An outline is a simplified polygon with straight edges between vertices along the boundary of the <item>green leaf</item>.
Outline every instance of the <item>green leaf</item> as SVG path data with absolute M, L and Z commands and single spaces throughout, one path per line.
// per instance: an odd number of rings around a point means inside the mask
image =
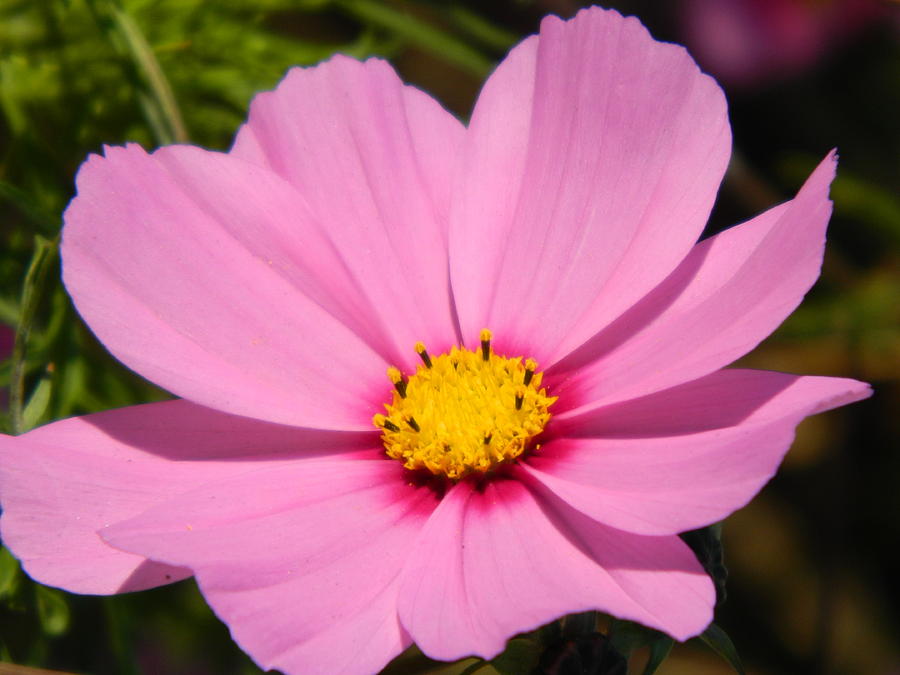
M 648 646 L 650 653 L 650 657 L 642 675 L 653 675 L 671 651 L 674 641 L 671 637 L 661 632 L 630 621 L 612 619 L 610 626 L 609 637 L 614 648 L 628 659 L 634 650 Z
M 716 587 L 717 605 L 723 603 L 726 598 L 726 584 L 728 573 L 724 561 L 724 554 L 721 539 L 721 522 L 702 528 L 682 533 L 679 536 L 693 551 L 701 564 L 712 579 Z
M 493 670 L 493 668 L 489 662 L 480 659 L 465 667 L 462 671 L 457 674 L 460 675 L 474 675 L 482 671 L 486 671 L 484 675 L 492 675 L 494 674 L 487 669 Z
M 485 669 L 485 675 L 489 675 L 493 669 L 489 669 L 489 664 L 479 658 L 470 657 L 450 664 L 433 660 L 423 654 L 416 645 L 412 645 L 387 665 L 381 675 L 461 675 L 476 665 L 481 669 Z
M 669 638 L 665 634 L 655 630 L 630 621 L 616 619 L 612 619 L 610 625 L 609 638 L 614 648 L 622 654 L 627 657 L 636 649 L 650 645 L 664 638 Z
M 63 593 L 59 590 L 39 585 L 35 585 L 35 588 L 39 621 L 45 633 L 51 636 L 57 636 L 63 634 L 68 628 L 70 620 L 70 609 Z
M 14 593 L 18 579 L 19 563 L 5 547 L 0 548 L 0 598 L 8 596 Z
M 704 633 L 699 636 L 699 638 L 731 665 L 734 670 L 740 675 L 746 675 L 743 666 L 735 646 L 730 638 L 724 630 L 712 622 Z

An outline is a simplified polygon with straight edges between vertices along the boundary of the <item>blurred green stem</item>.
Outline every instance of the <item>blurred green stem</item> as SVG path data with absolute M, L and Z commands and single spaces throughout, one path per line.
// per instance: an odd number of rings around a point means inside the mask
M 36 199 L 21 189 L 12 184 L 0 178 L 0 199 L 7 201 L 13 205 L 26 216 L 28 220 L 45 232 L 51 233 L 59 231 L 59 217 L 52 216 L 36 203 Z
M 139 78 L 143 80 L 145 91 L 138 90 L 138 98 L 145 117 L 159 145 L 189 142 L 188 132 L 171 87 L 152 49 L 134 19 L 115 2 L 103 2 L 99 0 L 91 0 L 89 4 L 101 27 L 116 49 L 128 56 Z
M 731 189 L 734 195 L 748 211 L 761 212 L 780 202 L 784 201 L 784 196 L 780 193 L 753 168 L 739 148 L 734 147 L 723 187 Z
M 59 240 L 58 236 L 51 240 L 37 235 L 35 239 L 35 250 L 24 280 L 21 302 L 21 311 L 16 332 L 12 356 L 12 368 L 10 382 L 10 409 L 12 433 L 17 435 L 27 430 L 24 419 L 24 386 L 26 371 L 27 344 L 36 311 L 41 298 L 47 271 L 57 252 Z
M 492 49 L 505 53 L 517 43 L 518 37 L 514 32 L 498 27 L 476 12 L 459 5 L 452 4 L 447 9 L 447 13 L 456 26 L 465 32 L 471 38 Z
M 129 52 L 139 71 L 144 77 L 161 118 L 158 123 L 157 136 L 160 143 L 186 143 L 189 139 L 186 127 L 175 99 L 174 94 L 151 48 L 132 17 L 119 8 L 113 8 L 111 14 L 114 24 L 123 38 Z
M 338 0 L 337 5 L 364 23 L 369 23 L 389 30 L 447 61 L 454 63 L 479 78 L 485 77 L 494 66 L 494 61 L 457 38 L 406 12 L 390 7 L 377 0 Z

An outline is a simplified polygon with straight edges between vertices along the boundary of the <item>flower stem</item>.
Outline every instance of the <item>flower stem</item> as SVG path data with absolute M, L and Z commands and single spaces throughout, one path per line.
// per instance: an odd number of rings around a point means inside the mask
M 35 249 L 24 280 L 21 301 L 21 307 L 12 354 L 12 366 L 10 382 L 10 407 L 12 432 L 17 435 L 27 430 L 24 418 L 24 384 L 26 373 L 27 342 L 42 293 L 47 271 L 57 252 L 59 240 L 58 236 L 49 240 L 37 234 L 35 240 Z

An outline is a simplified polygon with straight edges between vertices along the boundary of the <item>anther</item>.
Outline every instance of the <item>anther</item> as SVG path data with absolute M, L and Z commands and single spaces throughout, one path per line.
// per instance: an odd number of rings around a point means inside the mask
M 400 430 L 398 426 L 384 416 L 385 415 L 377 414 L 373 416 L 373 422 L 377 427 L 381 428 L 386 429 L 393 432 L 397 432 Z
M 488 361 L 490 357 L 490 345 L 492 337 L 492 332 L 488 329 L 482 329 L 480 333 L 480 339 L 482 354 L 482 358 L 484 361 Z
M 530 384 L 534 375 L 535 371 L 537 367 L 537 363 L 534 359 L 528 358 L 525 363 L 525 373 L 523 383 L 526 387 Z
M 420 357 L 424 364 L 428 368 L 432 368 L 432 362 L 430 356 L 427 351 L 425 345 L 421 342 L 417 342 L 415 345 L 415 350 Z
M 414 350 L 423 364 L 408 370 L 398 367 L 385 368 L 393 388 L 380 414 L 371 418 L 382 439 L 387 456 L 401 462 L 408 470 L 427 471 L 451 481 L 461 480 L 472 474 L 484 474 L 531 451 L 534 439 L 542 432 L 551 416 L 548 410 L 557 398 L 546 395 L 537 363 L 526 355 L 509 358 L 495 352 L 491 330 L 485 329 L 478 332 L 480 346 L 453 346 L 441 354 L 429 355 L 424 342 L 415 342 Z
M 407 384 L 398 368 L 394 367 L 388 367 L 387 374 L 401 398 L 406 398 L 406 392 Z

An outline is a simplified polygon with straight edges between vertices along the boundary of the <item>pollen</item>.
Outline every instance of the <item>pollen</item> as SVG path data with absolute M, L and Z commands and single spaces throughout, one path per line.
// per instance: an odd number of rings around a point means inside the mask
M 386 414 L 375 414 L 373 422 L 382 432 L 382 438 L 387 455 L 402 462 L 410 470 L 427 470 L 433 474 L 457 480 L 474 473 L 487 473 L 506 463 L 510 463 L 527 451 L 534 449 L 534 440 L 544 429 L 551 416 L 549 409 L 557 399 L 548 395 L 541 385 L 543 375 L 532 358 L 498 356 L 491 347 L 492 333 L 486 329 L 481 331 L 478 351 L 471 351 L 464 347 L 454 347 L 447 353 L 431 356 L 421 341 L 414 346 L 423 363 L 407 378 L 398 368 L 388 368 L 388 377 L 394 388 L 391 402 L 385 404 Z

